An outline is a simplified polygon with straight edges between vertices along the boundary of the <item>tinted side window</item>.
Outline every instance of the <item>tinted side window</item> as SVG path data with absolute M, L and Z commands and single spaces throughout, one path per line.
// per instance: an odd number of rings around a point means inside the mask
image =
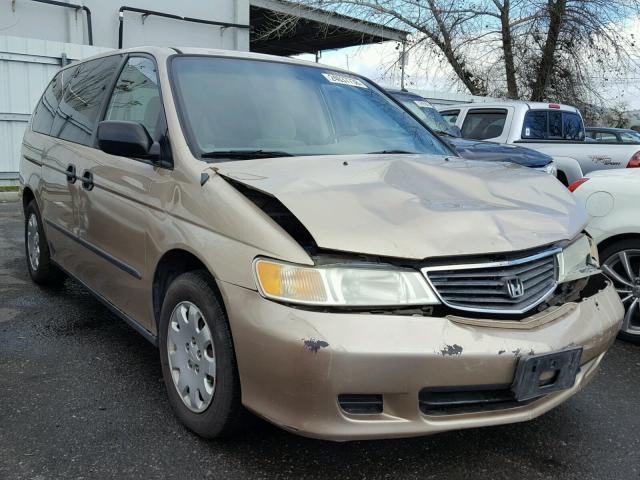
M 584 127 L 582 119 L 578 114 L 574 113 L 567 112 L 563 112 L 563 138 L 567 140 L 573 140 L 580 141 L 584 139 Z
M 522 136 L 523 138 L 538 139 L 543 139 L 547 138 L 547 111 L 529 111 L 525 116 Z
M 32 119 L 32 129 L 37 132 L 49 135 L 62 94 L 63 90 L 63 80 L 68 71 L 62 71 L 56 74 L 46 89 L 40 101 L 37 106 Z
M 446 111 L 440 112 L 443 118 L 451 125 L 455 125 L 459 114 L 459 110 L 450 110 Z
M 548 138 L 553 139 L 563 139 L 563 117 L 562 112 L 558 111 L 554 111 L 552 112 L 548 112 Z
M 127 62 L 119 77 L 105 115 L 105 120 L 122 120 L 138 122 L 145 126 L 151 137 L 157 140 L 162 133 L 161 127 L 165 121 L 162 109 L 157 71 L 154 61 L 144 57 L 132 57 Z
M 107 94 L 107 90 L 112 81 L 114 75 L 121 60 L 120 56 L 111 56 L 82 63 L 73 69 L 72 77 L 68 81 L 68 85 L 64 92 L 63 98 L 58 107 L 51 134 L 62 139 L 91 146 L 93 142 L 93 134 L 101 111 L 101 107 Z
M 585 138 L 583 122 L 580 116 L 576 113 L 557 111 L 539 111 L 530 111 L 526 113 L 523 127 L 522 138 L 529 139 L 573 140 L 577 141 L 581 141 Z M 599 139 L 600 133 L 592 133 L 592 138 Z
M 484 140 L 501 136 L 504 129 L 507 114 L 507 110 L 474 109 L 468 112 L 462 127 L 462 137 L 480 140 Z

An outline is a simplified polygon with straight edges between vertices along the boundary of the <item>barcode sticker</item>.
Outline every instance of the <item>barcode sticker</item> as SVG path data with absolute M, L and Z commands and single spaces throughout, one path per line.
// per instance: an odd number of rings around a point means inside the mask
M 337 84 L 341 84 L 361 88 L 367 89 L 368 88 L 363 82 L 356 78 L 348 75 L 336 73 L 321 73 L 329 82 Z

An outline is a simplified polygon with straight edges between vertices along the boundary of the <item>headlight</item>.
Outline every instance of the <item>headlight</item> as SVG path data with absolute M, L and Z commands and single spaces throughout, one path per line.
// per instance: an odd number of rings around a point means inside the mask
M 599 258 L 595 242 L 589 237 L 583 234 L 565 248 L 558 255 L 559 277 L 558 283 L 566 282 L 592 275 L 599 272 Z
M 555 162 L 550 162 L 550 163 L 543 167 L 543 171 L 551 175 L 556 176 L 557 176 L 557 164 L 556 166 Z
M 357 306 L 357 307 L 426 305 L 440 303 L 420 272 L 370 264 L 356 265 L 341 264 L 310 267 L 263 259 L 257 259 L 254 263 L 255 278 L 260 294 L 267 298 L 297 304 L 328 306 Z

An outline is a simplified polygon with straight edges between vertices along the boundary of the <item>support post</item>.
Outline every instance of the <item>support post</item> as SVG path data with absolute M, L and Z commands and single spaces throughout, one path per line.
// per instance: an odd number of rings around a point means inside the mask
M 402 43 L 401 55 L 400 59 L 401 79 L 401 90 L 405 90 L 405 79 L 406 57 L 406 41 L 405 39 Z

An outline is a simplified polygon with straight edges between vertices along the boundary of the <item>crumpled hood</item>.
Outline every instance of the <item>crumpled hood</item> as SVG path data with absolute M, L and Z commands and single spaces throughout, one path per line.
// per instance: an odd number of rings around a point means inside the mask
M 447 137 L 446 139 L 454 148 L 460 156 L 467 159 L 493 161 L 507 161 L 534 168 L 539 167 L 543 167 L 552 162 L 553 158 L 543 153 L 523 147 L 507 144 L 502 144 L 484 141 Z
M 324 156 L 290 157 L 216 163 L 215 167 L 220 174 L 277 197 L 304 225 L 321 248 L 342 251 L 403 258 L 422 259 L 429 257 L 504 252 L 527 249 L 574 237 L 582 230 L 587 220 L 587 214 L 560 182 L 548 175 L 515 165 L 422 155 L 350 155 L 346 156 Z

